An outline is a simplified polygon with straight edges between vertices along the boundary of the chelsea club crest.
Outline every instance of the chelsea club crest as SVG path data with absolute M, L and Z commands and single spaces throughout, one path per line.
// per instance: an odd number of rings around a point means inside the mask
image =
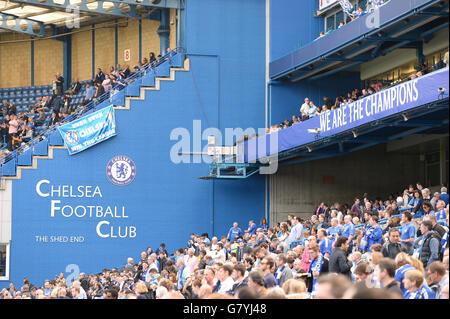
M 130 184 L 134 179 L 136 175 L 136 168 L 135 164 L 131 158 L 121 155 L 119 155 L 112 158 L 108 163 L 106 168 L 106 172 L 107 176 L 111 183 L 118 186 L 125 186 Z
M 65 137 L 66 141 L 69 145 L 74 145 L 78 144 L 79 140 L 79 136 L 77 132 L 73 131 L 69 131 L 65 133 Z

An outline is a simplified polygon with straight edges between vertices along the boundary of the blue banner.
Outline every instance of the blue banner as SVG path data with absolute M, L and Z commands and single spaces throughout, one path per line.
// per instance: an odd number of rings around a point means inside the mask
M 449 68 L 445 68 L 386 89 L 354 102 L 342 105 L 338 108 L 319 115 L 313 118 L 276 132 L 278 141 L 277 146 L 270 148 L 270 133 L 258 138 L 254 141 L 245 142 L 245 148 L 244 161 L 251 163 L 258 159 L 316 141 L 315 135 L 308 132 L 308 130 L 320 129 L 320 138 L 329 137 L 356 128 L 362 125 L 394 115 L 435 101 L 445 97 L 437 90 L 441 87 L 448 97 L 449 87 Z
M 113 136 L 116 135 L 115 115 L 113 105 L 102 109 L 59 127 L 57 127 L 68 149 L 70 155 L 76 154 Z

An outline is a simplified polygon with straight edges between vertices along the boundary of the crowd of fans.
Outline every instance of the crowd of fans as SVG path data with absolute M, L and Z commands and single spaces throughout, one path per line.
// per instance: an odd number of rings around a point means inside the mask
M 449 288 L 448 275 L 449 262 L 448 249 L 449 197 L 446 186 L 431 196 L 430 190 L 417 183 L 415 188 L 412 184 L 401 193 L 390 195 L 387 200 L 371 199 L 365 194 L 351 205 L 337 203 L 330 207 L 322 202 L 307 220 L 290 214 L 287 220 L 270 227 L 264 217 L 258 226 L 254 221 L 250 221 L 247 229 L 243 231 L 235 222 L 226 236 L 209 238 L 208 234 L 191 234 L 185 248 L 180 248 L 170 255 L 164 243 L 154 251 L 150 246 L 141 253 L 139 262 L 129 256 L 126 265 L 89 275 L 81 273 L 78 279 L 68 283 L 63 272 L 51 280 L 45 280 L 44 286 L 35 286 L 26 277 L 18 290 L 11 282 L 9 289 L 3 289 L 0 294 L 1 299 L 236 299 L 276 298 L 281 299 L 369 299 L 373 298 L 414 299 L 449 299 Z
M 56 74 L 52 83 L 52 94 L 47 96 L 40 96 L 35 104 L 31 105 L 24 111 L 18 112 L 13 102 L 5 100 L 0 108 L 0 118 L 2 118 L 0 129 L 1 144 L 0 157 L 8 154 L 28 142 L 36 136 L 37 128 L 48 128 L 60 122 L 66 118 L 71 114 L 78 111 L 107 92 L 113 94 L 127 85 L 127 79 L 134 74 L 144 69 L 162 56 L 157 56 L 151 51 L 149 58 L 143 58 L 142 62 L 138 61 L 131 71 L 129 64 L 123 67 L 119 64 L 115 67 L 111 67 L 108 73 L 105 74 L 101 68 L 98 68 L 94 79 L 86 81 L 83 99 L 79 104 L 73 102 L 72 98 L 80 93 L 83 86 L 76 77 L 68 90 L 64 91 L 64 77 L 59 73 Z
M 393 82 L 388 85 L 384 85 L 380 82 L 374 82 L 370 83 L 369 87 L 361 89 L 357 88 L 345 94 L 342 94 L 336 97 L 334 101 L 326 96 L 323 97 L 322 106 L 314 104 L 315 102 L 306 97 L 303 104 L 301 106 L 298 114 L 292 116 L 291 120 L 287 119 L 279 124 L 272 125 L 271 127 L 266 129 L 266 133 L 271 133 L 291 126 L 338 108 L 346 104 L 359 100 L 388 88 L 399 83 L 415 79 L 424 75 L 432 71 L 433 70 L 449 66 L 449 58 L 448 51 L 443 60 L 438 62 L 431 68 L 424 63 L 414 72 L 403 79 Z

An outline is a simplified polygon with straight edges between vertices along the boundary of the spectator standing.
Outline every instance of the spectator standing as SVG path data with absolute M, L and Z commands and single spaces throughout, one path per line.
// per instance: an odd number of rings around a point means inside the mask
M 101 84 L 105 79 L 105 75 L 100 67 L 99 69 L 98 67 L 97 72 L 97 73 L 94 79 L 94 83 L 100 82 Z
M 318 231 L 318 235 L 320 251 L 324 256 L 324 257 L 328 258 L 331 255 L 332 251 L 332 241 L 327 237 L 327 233 L 325 229 L 319 229 Z
M 227 240 L 229 240 L 232 244 L 238 237 L 242 237 L 243 235 L 243 234 L 242 230 L 238 227 L 238 223 L 236 222 L 234 222 L 233 225 L 230 229 L 227 236 Z
M 91 83 L 87 82 L 85 86 L 86 88 L 85 94 L 84 103 L 88 103 L 94 98 L 95 92 L 95 87 L 92 86 Z
M 400 243 L 405 246 L 406 250 L 406 252 L 410 255 L 412 255 L 414 249 L 413 245 L 415 238 L 416 231 L 415 227 L 411 224 L 412 219 L 412 215 L 408 212 L 404 212 L 402 215 L 402 225 L 400 237 Z
M 419 259 L 423 264 L 426 269 L 430 264 L 439 259 L 439 251 L 440 241 L 436 235 L 432 228 L 433 227 L 431 221 L 426 220 L 421 223 L 420 230 L 422 234 L 422 237 L 419 243 L 418 253 L 419 255 Z
M 444 201 L 445 205 L 443 206 L 447 206 L 449 203 L 449 194 L 447 193 L 447 189 L 446 187 L 442 187 L 441 189 L 440 200 Z
M 399 243 L 400 237 L 400 231 L 396 228 L 392 228 L 389 230 L 388 237 L 388 241 L 385 242 L 382 247 L 381 252 L 383 255 L 385 257 L 393 259 L 401 252 L 406 250 L 405 246 L 403 246 Z
M 428 188 L 424 188 L 421 192 L 422 192 L 422 197 L 419 201 L 417 205 L 415 207 L 413 211 L 413 213 L 415 217 L 419 217 L 422 216 L 423 212 L 423 204 L 426 202 L 430 202 L 431 200 L 431 193 L 429 189 Z
M 378 217 L 376 216 L 371 216 L 369 220 L 370 227 L 367 231 L 367 244 L 368 252 L 372 252 L 371 247 L 375 244 L 382 244 L 382 230 L 380 226 L 378 224 Z
M 252 220 L 249 221 L 248 234 L 251 235 L 255 235 L 256 233 L 257 228 L 256 223 Z
M 106 73 L 104 81 L 103 80 L 102 85 L 103 87 L 105 92 L 107 92 L 111 90 L 112 88 L 112 82 L 108 73 L 107 75 Z
M 190 279 L 190 273 L 188 267 L 185 266 L 184 259 L 182 258 L 178 258 L 176 262 L 177 270 L 178 268 L 177 277 L 177 288 L 181 291 L 184 287 L 189 277 Z
M 442 222 L 446 220 L 445 203 L 443 200 L 438 200 L 436 204 L 436 211 L 435 215 L 438 222 Z M 447 226 L 449 226 L 448 223 Z
M 257 227 L 263 229 L 263 231 L 267 231 L 269 227 L 268 222 L 267 224 L 267 219 L 264 217 L 263 217 L 260 222 L 260 225 Z
M 59 72 L 57 74 L 56 72 L 55 78 L 53 82 L 53 94 L 56 95 L 60 95 L 60 97 L 63 93 L 64 78 L 63 78 Z
M 352 266 L 352 262 L 347 259 L 346 252 L 348 248 L 348 239 L 344 237 L 337 237 L 335 247 L 329 259 L 329 271 L 332 272 L 345 275 L 350 277 L 350 270 Z
M 296 216 L 296 217 L 293 218 L 292 222 L 293 226 L 289 235 L 286 241 L 285 249 L 285 253 L 287 251 L 291 243 L 295 241 L 300 240 L 303 238 L 303 227 L 300 221 L 300 218 Z
M 154 52 L 150 52 L 149 61 L 149 63 L 154 63 L 152 62 L 156 61 L 155 53 Z
M 362 210 L 360 204 L 360 200 L 359 198 L 355 198 L 354 204 L 352 205 L 351 210 L 351 214 L 354 218 L 355 217 L 361 218 L 362 214 Z
M 304 102 L 300 108 L 300 112 L 301 114 L 300 116 L 302 121 L 307 120 L 309 116 L 308 117 L 310 106 L 310 102 L 309 98 L 305 98 Z
M 308 277 L 307 282 L 308 292 L 314 292 L 316 289 L 317 281 L 320 275 L 328 272 L 328 259 L 323 256 L 320 252 L 320 248 L 317 244 L 313 244 L 308 247 L 311 257 L 311 262 L 308 271 Z
M 184 258 L 185 259 L 184 262 L 185 265 L 189 271 L 189 273 L 193 273 L 195 268 L 198 264 L 199 262 L 198 257 L 194 255 L 195 251 L 195 249 L 193 248 L 189 248 L 188 253 Z

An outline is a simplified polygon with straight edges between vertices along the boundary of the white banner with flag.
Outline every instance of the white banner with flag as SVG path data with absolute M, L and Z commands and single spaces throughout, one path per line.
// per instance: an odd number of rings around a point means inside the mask
M 353 5 L 348 1 L 350 0 L 340 0 L 339 2 L 342 8 L 345 13 L 351 13 L 353 9 Z
M 319 0 L 319 11 L 320 11 L 338 2 L 338 0 Z

